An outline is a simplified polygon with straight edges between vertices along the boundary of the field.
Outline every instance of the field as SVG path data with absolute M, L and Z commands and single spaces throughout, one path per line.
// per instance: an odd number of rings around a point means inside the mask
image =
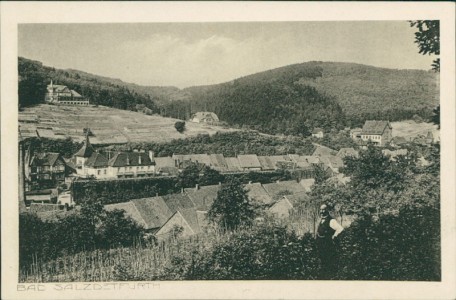
M 407 140 L 413 139 L 415 137 L 420 136 L 426 136 L 429 131 L 433 133 L 434 139 L 439 140 L 439 131 L 436 125 L 429 123 L 422 122 L 418 123 L 412 120 L 406 120 L 408 121 L 395 122 L 391 122 L 393 130 L 393 137 L 403 137 Z
M 94 135 L 91 139 L 92 144 L 121 144 L 129 142 L 167 142 L 173 139 L 185 138 L 202 134 L 213 134 L 217 132 L 234 131 L 230 129 L 210 125 L 186 122 L 186 130 L 182 134 L 176 131 L 174 125 L 177 120 L 154 115 L 150 116 L 141 113 L 117 109 L 102 106 L 92 107 L 59 106 L 53 105 L 41 104 L 37 106 L 24 108 L 19 114 L 20 131 L 23 138 L 32 137 L 43 137 L 55 139 L 63 139 L 70 137 L 76 141 L 83 141 L 83 128 L 90 128 Z

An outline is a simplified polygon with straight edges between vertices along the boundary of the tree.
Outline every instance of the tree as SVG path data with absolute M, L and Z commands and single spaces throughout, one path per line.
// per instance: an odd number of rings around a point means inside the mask
M 177 121 L 174 126 L 175 126 L 175 128 L 179 133 L 183 133 L 185 130 L 185 121 Z
M 181 173 L 179 173 L 177 180 L 178 180 L 177 185 L 180 188 L 186 188 L 193 187 L 197 184 L 199 183 L 199 179 L 201 171 L 200 167 L 197 163 L 193 163 L 186 167 L 185 167 Z
M 415 41 L 418 45 L 419 53 L 424 55 L 429 54 L 440 55 L 440 31 L 439 27 L 440 23 L 439 20 L 427 20 L 423 21 L 410 21 L 411 27 L 415 27 L 419 30 L 415 34 Z M 440 104 L 433 110 L 433 115 L 431 119 L 432 122 L 440 127 Z M 440 72 L 440 59 L 436 58 L 433 62 L 432 67 L 436 72 Z
M 232 178 L 222 185 L 222 186 L 208 213 L 209 220 L 220 225 L 223 228 L 227 230 L 233 230 L 243 226 L 252 224 L 254 216 L 254 210 L 241 183 L 238 179 Z
M 207 166 L 203 167 L 203 171 L 202 175 L 199 179 L 199 184 L 203 186 L 217 184 L 224 181 L 224 176 L 220 174 L 220 172 Z
M 424 55 L 429 54 L 440 55 L 440 24 L 439 20 L 424 20 L 420 21 L 410 21 L 410 26 L 415 27 L 419 30 L 415 34 L 415 43 L 418 44 L 419 53 Z M 432 68 L 439 73 L 440 69 L 440 62 L 439 57 L 433 61 Z

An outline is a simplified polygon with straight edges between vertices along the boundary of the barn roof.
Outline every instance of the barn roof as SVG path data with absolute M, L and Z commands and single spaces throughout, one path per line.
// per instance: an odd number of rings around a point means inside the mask
M 29 210 L 30 213 L 34 213 L 43 212 L 60 210 L 60 206 L 57 204 L 45 204 L 35 203 L 31 203 Z
M 306 191 L 306 192 L 310 192 L 312 187 L 315 183 L 315 179 L 313 178 L 310 178 L 306 179 L 301 179 L 299 183 L 300 184 L 303 186 Z
M 191 209 L 181 209 L 177 212 L 180 212 L 182 216 L 187 222 L 195 234 L 200 233 L 202 230 L 202 224 L 199 223 L 198 213 L 197 212 L 194 208 L 189 208 Z
M 285 195 L 284 198 L 288 199 L 292 206 L 296 206 L 298 203 L 303 202 L 309 202 L 310 200 L 310 196 L 305 192 L 301 192 L 297 193 L 289 195 Z
M 384 131 L 388 126 L 391 130 L 392 128 L 388 121 L 383 121 L 367 120 L 364 125 L 362 129 L 362 134 L 379 135 L 383 134 Z

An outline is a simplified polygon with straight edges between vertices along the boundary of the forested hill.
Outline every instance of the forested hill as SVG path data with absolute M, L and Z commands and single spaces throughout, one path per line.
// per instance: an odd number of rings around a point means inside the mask
M 143 90 L 138 85 L 126 83 L 118 79 L 99 76 L 80 71 L 68 69 L 63 70 L 45 66 L 40 62 L 19 57 L 18 61 L 19 83 L 19 106 L 27 106 L 44 102 L 44 96 L 46 92 L 46 87 L 52 78 L 54 84 L 65 85 L 81 94 L 90 100 L 92 104 L 96 104 L 123 109 L 136 110 L 136 105 L 140 103 L 154 112 L 159 112 L 158 104 L 165 93 L 169 95 L 170 91 L 180 90 L 174 87 L 149 87 L 147 92 Z
M 142 86 L 74 70 L 61 70 L 44 66 L 39 62 L 19 57 L 19 105 L 25 106 L 43 102 L 47 84 L 53 79 L 54 83 L 66 85 L 88 98 L 93 103 L 121 109 L 136 110 L 138 104 L 148 108 L 147 113 L 159 113 L 163 116 L 184 119 L 188 119 L 192 113 L 199 111 L 214 111 L 221 120 L 233 126 L 253 128 L 266 133 L 280 134 L 307 135 L 315 126 L 326 129 L 361 126 L 366 119 L 386 119 L 392 121 L 410 119 L 416 114 L 426 119 L 430 117 L 432 110 L 439 102 L 438 75 L 432 71 L 388 69 L 349 63 L 309 62 L 287 66 L 239 78 L 229 82 L 220 84 L 187 88 Z
M 317 123 L 323 120 L 319 127 L 327 127 L 325 121 L 328 113 L 316 106 L 299 107 L 300 104 L 307 105 L 306 101 L 310 101 L 314 105 L 320 101 L 323 107 L 327 108 L 328 102 L 331 110 L 341 108 L 346 118 L 346 125 L 359 126 L 366 119 L 388 119 L 392 121 L 408 119 L 416 114 L 428 119 L 432 109 L 439 103 L 438 74 L 432 71 L 388 69 L 350 63 L 316 62 L 307 62 L 283 67 L 243 77 L 227 83 L 210 86 L 188 88 L 183 90 L 191 94 L 192 110 L 204 109 L 213 111 L 220 115 L 221 119 L 229 123 L 250 124 L 255 122 L 262 118 L 273 118 L 278 115 L 291 121 L 298 115 L 307 118 L 310 108 L 310 115 L 317 119 Z M 311 96 L 316 99 L 303 101 L 297 98 L 291 99 L 304 90 L 308 93 L 303 98 Z M 340 120 L 329 119 L 332 122 L 339 122 Z

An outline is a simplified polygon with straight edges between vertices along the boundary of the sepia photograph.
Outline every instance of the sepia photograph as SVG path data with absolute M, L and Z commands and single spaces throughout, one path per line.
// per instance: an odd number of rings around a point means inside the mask
M 67 21 L 57 18 L 51 22 L 18 19 L 13 36 L 16 44 L 12 55 L 15 71 L 8 76 L 6 84 L 15 87 L 14 101 L 2 102 L 2 192 L 7 184 L 18 195 L 8 194 L 8 209 L 2 200 L 2 216 L 8 215 L 16 228 L 7 233 L 15 237 L 10 274 L 17 297 L 43 297 L 45 292 L 67 292 L 119 290 L 123 293 L 177 284 L 279 284 L 407 283 L 443 285 L 445 269 L 454 267 L 454 258 L 443 265 L 443 246 L 454 240 L 454 211 L 450 211 L 451 224 L 444 222 L 444 198 L 454 202 L 454 186 L 447 197 L 442 181 L 441 150 L 454 160 L 454 127 L 445 126 L 443 114 L 454 112 L 454 98 L 445 104 L 442 86 L 444 70 L 454 70 L 454 58 L 444 59 L 442 30 L 454 21 L 454 13 L 443 22 L 440 18 L 407 17 L 391 19 L 241 19 L 145 19 Z M 9 117 L 8 132 L 14 142 L 5 146 L 5 108 L 15 113 Z M 454 182 L 454 161 L 443 160 L 447 170 L 446 182 Z M 219 294 L 217 298 L 253 298 L 252 294 Z M 291 298 L 308 298 L 304 289 L 290 294 Z M 11 177 L 5 170 L 5 160 L 16 169 Z M 189 298 L 183 289 L 172 298 Z M 2 65 L 2 93 L 4 89 L 4 69 Z M 15 150 L 5 155 L 5 147 Z

